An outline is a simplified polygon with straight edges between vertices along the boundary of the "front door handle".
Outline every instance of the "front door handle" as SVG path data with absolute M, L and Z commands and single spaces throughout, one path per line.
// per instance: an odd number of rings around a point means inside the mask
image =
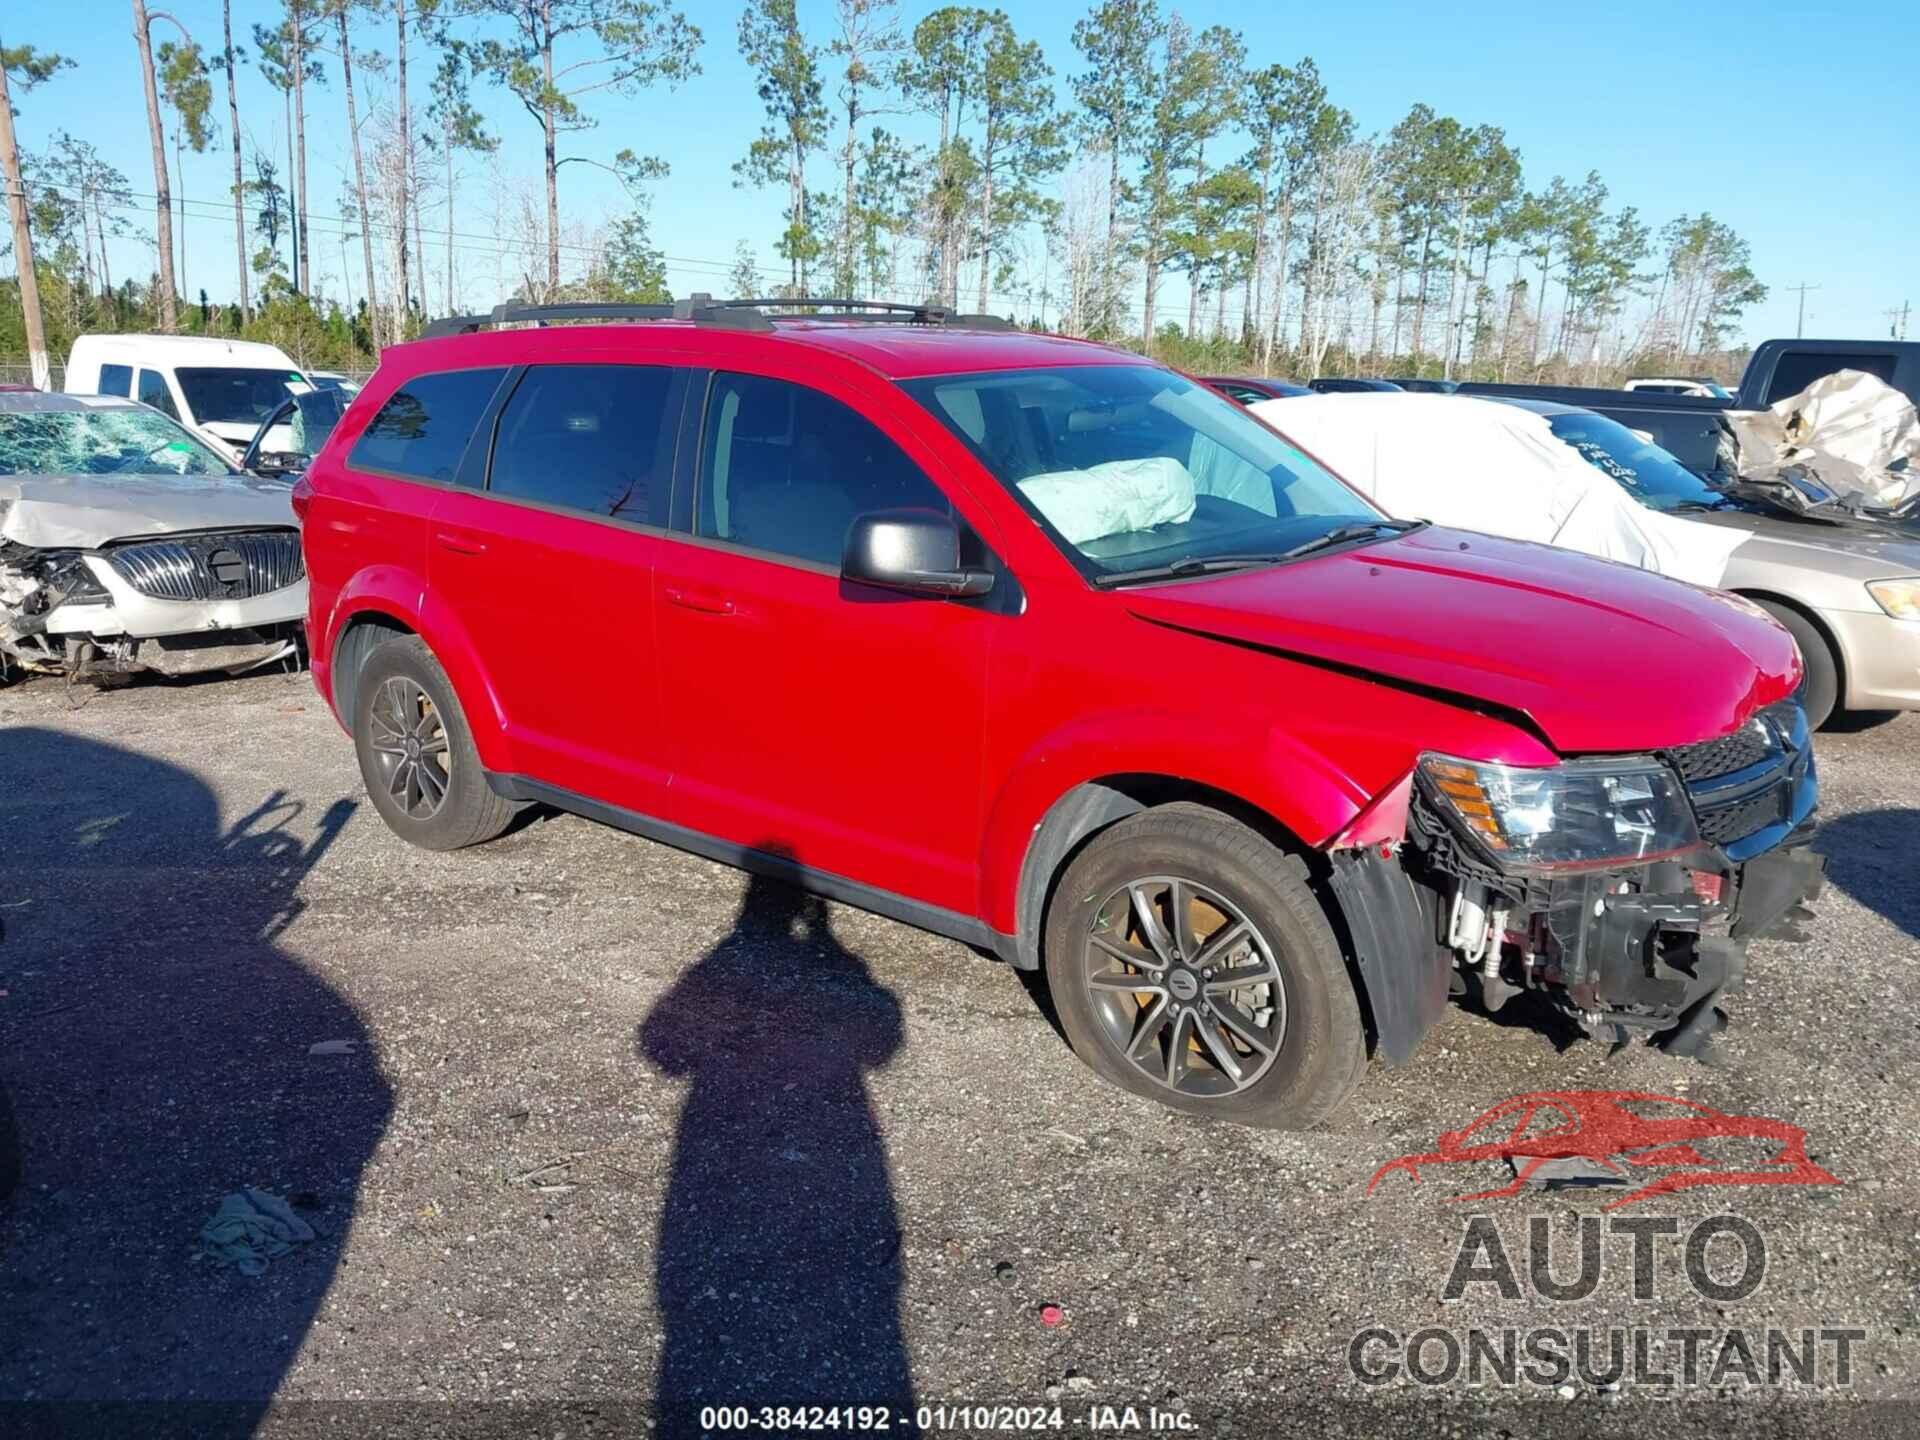
M 665 591 L 666 600 L 673 605 L 703 614 L 722 615 L 731 615 L 735 612 L 733 602 L 725 597 L 707 592 L 691 591 L 669 586 Z
M 486 542 L 470 536 L 442 530 L 435 533 L 435 541 L 440 547 L 453 553 L 465 555 L 480 555 L 485 553 L 487 549 Z

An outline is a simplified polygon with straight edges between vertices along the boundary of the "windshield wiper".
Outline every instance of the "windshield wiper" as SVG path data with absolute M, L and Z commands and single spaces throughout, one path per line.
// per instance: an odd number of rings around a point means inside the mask
M 1278 564 L 1339 544 L 1374 538 L 1383 531 L 1393 534 L 1402 534 L 1427 526 L 1427 521 L 1382 520 L 1340 526 L 1312 540 L 1286 550 L 1269 552 L 1245 552 L 1219 555 L 1183 557 L 1164 565 L 1095 576 L 1092 584 L 1105 587 L 1171 578 L 1182 578 Z
M 1102 587 L 1157 579 L 1186 577 L 1275 564 L 1288 558 L 1288 552 L 1262 552 L 1200 557 L 1187 556 L 1164 565 L 1094 576 L 1092 583 Z
M 1335 546 L 1379 537 L 1381 530 L 1395 535 L 1408 533 L 1426 526 L 1427 521 L 1391 520 L 1383 519 L 1339 526 L 1322 535 L 1298 545 L 1283 553 L 1283 559 L 1296 558 Z

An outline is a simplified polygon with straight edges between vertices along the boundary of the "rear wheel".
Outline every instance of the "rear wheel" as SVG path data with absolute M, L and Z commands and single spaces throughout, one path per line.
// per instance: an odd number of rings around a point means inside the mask
M 356 681 L 353 731 L 362 773 L 370 799 L 392 830 L 411 843 L 433 850 L 452 850 L 494 838 L 506 827 L 519 807 L 491 790 L 471 738 L 471 733 L 444 671 L 421 640 L 412 635 L 397 635 L 378 644 L 367 657 Z
M 1838 702 L 1839 665 L 1831 647 L 1820 631 L 1806 616 L 1790 607 L 1766 600 L 1758 600 L 1759 604 L 1792 634 L 1801 654 L 1804 672 L 1796 697 L 1801 703 L 1810 729 L 1819 729 L 1833 713 Z
M 1139 813 L 1095 837 L 1068 867 L 1047 913 L 1046 968 L 1055 1006 L 1077 1054 L 1104 1077 L 1130 1091 L 1184 1111 L 1269 1127 L 1302 1129 L 1321 1120 L 1353 1091 L 1366 1064 L 1365 1038 L 1359 1003 L 1337 940 L 1307 881 L 1304 864 L 1224 814 L 1198 805 L 1174 804 Z

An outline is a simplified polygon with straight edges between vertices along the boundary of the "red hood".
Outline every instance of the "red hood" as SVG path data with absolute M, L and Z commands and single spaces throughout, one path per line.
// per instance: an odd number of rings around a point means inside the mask
M 1140 618 L 1418 684 L 1524 713 L 1561 753 L 1639 751 L 1683 744 L 1730 732 L 1759 707 L 1792 692 L 1800 671 L 1789 633 L 1745 601 L 1575 552 L 1434 527 L 1396 540 L 1288 565 L 1127 592 L 1126 604 Z

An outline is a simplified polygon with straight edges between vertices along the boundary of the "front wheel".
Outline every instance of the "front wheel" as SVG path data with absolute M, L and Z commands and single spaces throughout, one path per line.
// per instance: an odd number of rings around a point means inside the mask
M 1103 1077 L 1137 1094 L 1181 1110 L 1272 1128 L 1304 1129 L 1326 1117 L 1356 1087 L 1367 1059 L 1359 999 L 1328 919 L 1308 885 L 1304 864 L 1221 812 L 1184 802 L 1148 810 L 1110 827 L 1087 845 L 1063 874 L 1046 916 L 1046 969 L 1055 1005 L 1075 1052 Z
M 378 644 L 368 655 L 356 679 L 352 734 L 369 797 L 391 829 L 405 840 L 427 849 L 450 850 L 490 840 L 502 832 L 520 807 L 491 790 L 450 680 L 425 644 L 413 635 L 397 635 Z
M 1759 604 L 1793 636 L 1802 658 L 1803 678 L 1796 695 L 1804 711 L 1809 730 L 1817 730 L 1833 715 L 1839 700 L 1839 665 L 1831 647 L 1817 627 L 1801 612 L 1773 601 L 1759 600 Z

